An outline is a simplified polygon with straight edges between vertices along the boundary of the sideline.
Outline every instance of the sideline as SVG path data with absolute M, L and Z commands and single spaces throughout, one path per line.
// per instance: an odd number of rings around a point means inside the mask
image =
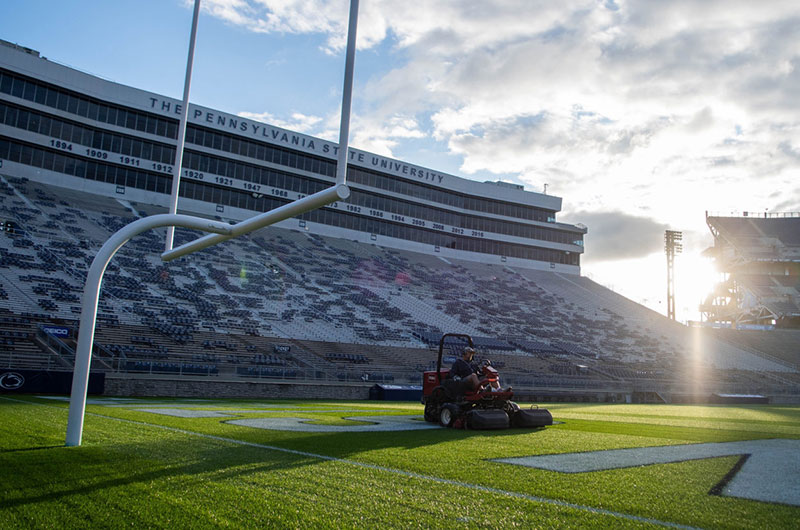
M 647 523 L 665 527 L 695 530 L 700 530 L 695 527 L 629 514 L 542 497 L 438 477 L 346 459 L 269 445 L 201 433 L 162 425 L 87 412 L 86 414 L 96 417 L 155 428 L 187 435 L 238 445 L 263 449 L 328 461 L 348 464 L 354 466 L 426 481 L 455 486 L 477 491 L 521 499 L 537 503 L 556 506 L 643 523 Z M 59 409 L 67 412 L 66 408 L 46 403 L 40 403 L 0 396 L 1 399 L 32 405 L 36 405 Z M 79 446 L 71 450 L 80 450 Z

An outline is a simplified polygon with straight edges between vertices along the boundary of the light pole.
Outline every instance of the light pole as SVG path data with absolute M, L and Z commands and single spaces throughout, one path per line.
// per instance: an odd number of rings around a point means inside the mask
M 682 252 L 682 232 L 678 231 L 667 230 L 664 237 L 665 243 L 665 249 L 667 260 L 667 317 L 673 320 L 676 320 L 675 309 L 675 291 L 674 268 L 674 256 Z

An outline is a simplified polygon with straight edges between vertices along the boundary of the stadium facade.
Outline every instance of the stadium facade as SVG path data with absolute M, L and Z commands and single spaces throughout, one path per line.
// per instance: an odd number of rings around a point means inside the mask
M 0 46 L 0 157 L 3 172 L 35 181 L 136 202 L 166 206 L 171 192 L 181 101 L 119 84 L 46 60 L 35 51 L 4 42 Z M 477 182 L 353 148 L 349 150 L 347 179 L 352 192 L 349 199 L 277 224 L 281 227 L 388 247 L 484 263 L 505 263 L 519 267 L 579 274 L 585 226 L 556 222 L 562 199 L 554 196 L 526 191 L 520 186 L 497 182 Z M 181 211 L 229 220 L 241 220 L 329 187 L 334 182 L 338 144 L 194 104 L 189 108 L 179 205 Z

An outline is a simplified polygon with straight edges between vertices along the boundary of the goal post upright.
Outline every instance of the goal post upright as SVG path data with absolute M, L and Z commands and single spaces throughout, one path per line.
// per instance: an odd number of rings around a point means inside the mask
M 189 96 L 191 81 L 196 37 L 200 6 L 200 0 L 194 0 L 193 16 L 190 37 L 186 69 L 180 122 L 179 123 L 177 145 L 176 149 L 173 179 L 172 183 L 169 214 L 176 214 L 179 195 L 179 191 L 182 172 L 183 156 L 185 141 L 185 137 L 188 119 L 189 103 Z M 171 250 L 173 245 L 174 233 L 174 226 L 168 226 L 165 242 L 165 251 Z
M 359 0 L 351 0 L 350 7 L 345 62 L 341 113 L 340 120 L 339 147 L 337 163 L 336 181 L 337 185 L 346 184 L 346 176 L 348 153 L 350 115 L 351 111 L 352 91 L 356 45 L 357 23 L 359 4 Z

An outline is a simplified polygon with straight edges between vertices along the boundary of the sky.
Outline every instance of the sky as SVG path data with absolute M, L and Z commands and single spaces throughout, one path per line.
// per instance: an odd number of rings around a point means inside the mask
M 559 221 L 587 225 L 581 274 L 661 313 L 666 313 L 666 259 L 663 247 L 664 230 L 683 231 L 683 253 L 675 259 L 677 320 L 700 320 L 697 306 L 718 275 L 700 252 L 714 243 L 705 221 L 706 212 L 719 214 L 799 212 L 800 204 L 800 2 L 719 0 L 559 0 L 360 0 L 350 143 L 354 147 L 474 180 L 503 180 L 563 198 Z M 190 100 L 194 103 L 335 141 L 338 137 L 349 0 L 202 0 Z M 126 85 L 181 99 L 193 6 L 192 0 L 4 0 L 0 5 L 0 38 L 34 49 L 49 59 Z

